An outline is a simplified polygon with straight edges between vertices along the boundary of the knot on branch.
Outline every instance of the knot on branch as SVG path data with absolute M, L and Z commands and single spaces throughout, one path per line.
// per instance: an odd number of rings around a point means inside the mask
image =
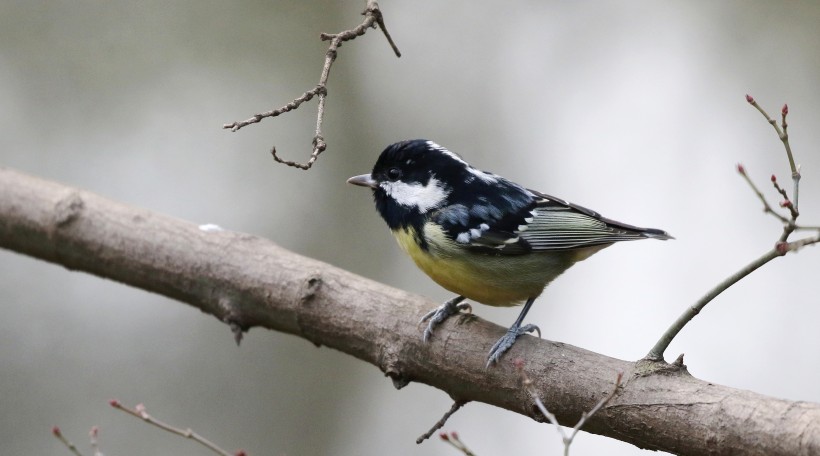
M 302 286 L 300 290 L 300 295 L 299 300 L 300 304 L 309 304 L 313 299 L 321 287 L 322 283 L 321 277 L 317 274 L 313 274 L 304 281 Z
M 85 206 L 84 202 L 78 191 L 71 191 L 65 196 L 57 201 L 54 207 L 54 223 L 56 228 L 61 228 L 75 221 L 81 214 Z

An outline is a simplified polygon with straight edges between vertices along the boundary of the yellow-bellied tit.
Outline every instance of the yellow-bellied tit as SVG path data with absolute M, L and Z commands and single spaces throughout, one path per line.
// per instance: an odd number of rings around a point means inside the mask
M 458 295 L 424 316 L 421 321 L 429 321 L 422 338 L 428 341 L 437 325 L 470 305 L 461 302 L 467 299 L 494 306 L 512 306 L 525 303 L 521 313 L 505 335 L 493 345 L 489 352 L 487 365 L 497 362 L 521 334 L 540 330 L 536 325 L 522 323 L 533 302 L 550 282 L 575 263 L 616 242 L 651 238 L 664 240 L 673 238 L 663 230 L 637 227 L 605 218 L 594 211 L 521 186 L 500 176 L 474 168 L 459 156 L 431 141 L 421 139 L 398 142 L 387 147 L 380 155 L 371 173 L 350 178 L 348 183 L 372 188 L 377 209 L 402 247 L 420 268 L 438 284 Z

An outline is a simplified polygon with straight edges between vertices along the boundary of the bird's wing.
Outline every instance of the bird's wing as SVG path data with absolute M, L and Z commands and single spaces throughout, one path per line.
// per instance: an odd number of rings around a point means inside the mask
M 527 205 L 483 207 L 456 205 L 443 208 L 434 215 L 434 221 L 442 226 L 455 242 L 463 245 L 467 248 L 487 253 L 515 255 L 527 253 L 575 249 L 610 244 L 614 242 L 648 238 L 671 239 L 665 231 L 637 227 L 605 218 L 596 212 L 552 196 L 530 190 L 532 198 Z

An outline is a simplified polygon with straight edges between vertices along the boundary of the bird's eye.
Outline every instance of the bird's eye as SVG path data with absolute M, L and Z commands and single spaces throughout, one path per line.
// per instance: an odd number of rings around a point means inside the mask
M 391 167 L 387 172 L 387 176 L 390 181 L 394 181 L 398 180 L 401 176 L 402 172 L 399 168 L 395 167 Z

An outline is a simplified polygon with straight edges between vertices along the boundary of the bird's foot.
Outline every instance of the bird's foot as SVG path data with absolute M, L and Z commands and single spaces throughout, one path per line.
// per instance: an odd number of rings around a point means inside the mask
M 424 315 L 420 321 L 420 324 L 428 320 L 429 322 L 423 333 L 423 341 L 427 342 L 432 335 L 434 328 L 439 324 L 451 316 L 459 313 L 460 311 L 465 310 L 469 313 L 471 313 L 472 307 L 467 303 L 460 303 L 465 299 L 462 295 L 449 300 L 442 305 Z
M 522 326 L 514 326 L 509 329 L 505 335 L 494 344 L 489 353 L 486 367 L 498 362 L 498 361 L 505 352 L 513 346 L 519 336 L 533 331 L 537 332 L 539 339 L 541 336 L 541 332 L 537 325 L 530 324 Z

